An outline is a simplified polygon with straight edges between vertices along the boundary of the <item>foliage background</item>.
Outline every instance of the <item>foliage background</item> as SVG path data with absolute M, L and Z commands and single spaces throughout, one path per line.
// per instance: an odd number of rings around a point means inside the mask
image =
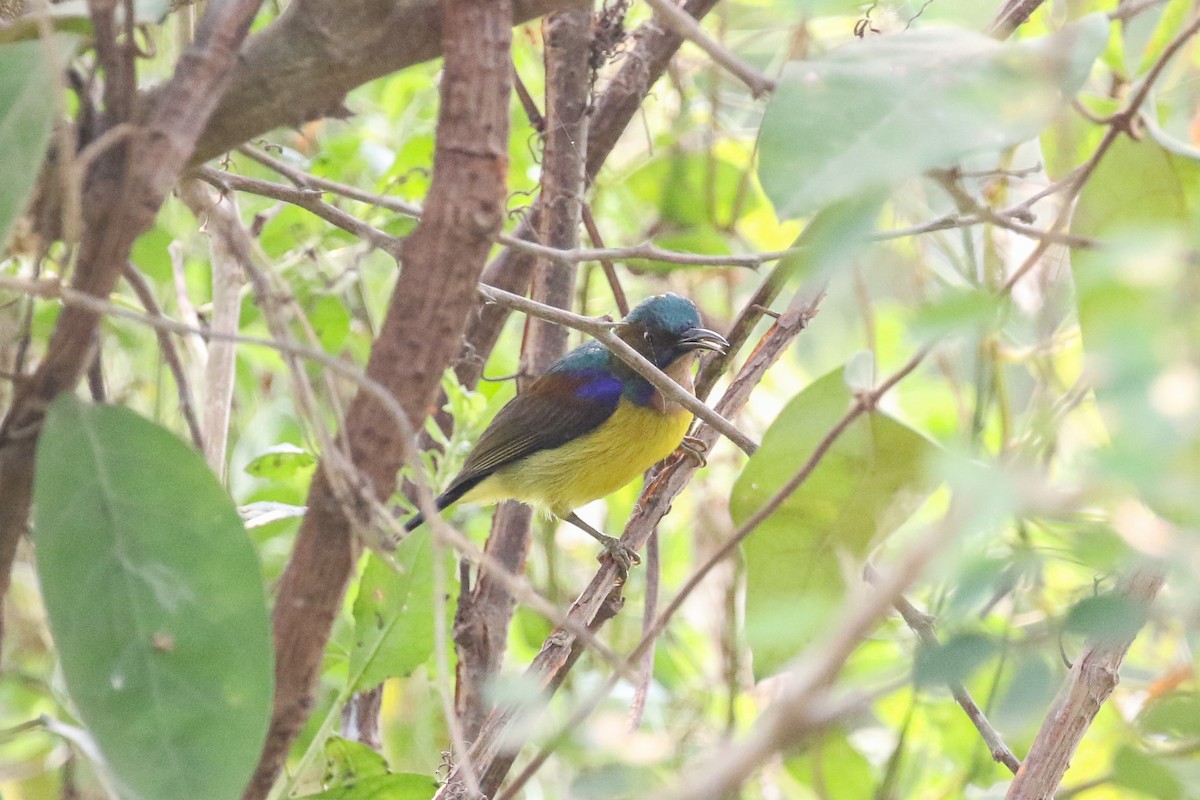
M 780 313 L 796 296 L 820 308 L 734 420 L 762 449 L 751 460 L 723 439 L 657 531 L 661 571 L 634 569 L 624 587 L 625 605 L 599 636 L 622 656 L 637 646 L 650 581 L 668 599 L 792 475 L 856 401 L 873 399 L 800 489 L 692 592 L 656 644 L 641 724 L 628 725 L 638 685 L 622 678 L 583 722 L 555 735 L 613 670 L 602 657 L 586 653 L 555 695 L 511 734 L 524 744 L 518 770 L 543 745 L 554 753 L 526 787 L 527 797 L 639 797 L 686 790 L 734 743 L 752 739 L 790 675 L 818 662 L 869 589 L 859 578 L 866 557 L 884 573 L 927 551 L 904 595 L 935 618 L 941 645 L 926 645 L 893 613 L 856 641 L 825 701 L 842 700 L 832 724 L 805 729 L 755 766 L 743 796 L 829 799 L 1003 797 L 1012 781 L 946 687 L 961 682 L 1018 759 L 1027 755 L 1073 665 L 1141 630 L 1121 670 L 1121 686 L 1089 725 L 1057 797 L 1199 797 L 1200 702 L 1195 690 L 1198 447 L 1196 69 L 1196 4 L 1186 0 L 1122 5 L 1094 0 L 1040 5 L 998 56 L 977 41 L 998 10 L 977 3 L 748 0 L 718 4 L 704 29 L 760 73 L 783 81 L 768 101 L 688 44 L 649 95 L 587 196 L 606 244 L 746 258 L 790 247 L 821 207 L 844 226 L 784 258 L 749 266 L 678 265 L 667 258 L 617 258 L 617 275 L 632 301 L 665 290 L 693 297 L 713 327 L 727 331 L 770 274 L 781 276 Z M 428 532 L 399 545 L 400 574 L 365 554 L 325 653 L 315 705 L 277 792 L 328 797 L 429 797 L 455 764 L 443 704 L 456 654 L 435 619 L 451 620 L 459 569 Z M 54 570 L 23 543 L 6 600 L 0 698 L 0 791 L 7 797 L 197 796 L 201 758 L 178 752 L 180 782 L 149 795 L 128 785 L 138 717 L 163 718 L 189 735 L 224 723 L 193 716 L 198 706 L 156 691 L 132 701 L 135 721 L 108 733 L 81 699 L 83 678 L 73 676 L 71 635 L 54 617 Z M 319 427 L 336 429 L 356 384 L 310 359 L 303 369 L 322 388 L 315 408 L 298 403 L 286 360 L 272 348 L 238 345 L 223 486 L 244 512 L 268 599 L 288 560 L 320 449 Z M 0 192 L 0 230 L 13 220 L 0 288 L 0 404 L 46 350 L 61 304 L 32 296 L 28 281 L 72 273 L 75 250 L 21 218 L 54 120 L 80 112 L 35 41 L 15 34 L 0 45 L 0 171 L 13 177 Z M 292 203 L 239 190 L 236 201 L 278 289 L 295 302 L 324 353 L 351 365 L 364 365 L 385 313 L 397 263 L 386 251 Z M 393 199 L 425 203 L 436 136 L 440 62 L 426 62 L 361 85 L 344 99 L 350 114 L 273 132 L 249 146 L 309 175 Z M 167 317 L 209 324 L 215 281 L 207 222 L 173 196 L 130 254 Z M 153 329 L 109 314 L 99 327 L 105 400 L 188 439 L 173 378 Z M 436 486 L 453 474 L 484 423 L 514 393 L 527 318 L 512 314 L 475 390 L 443 380 L 453 431 L 426 426 L 445 452 L 426 456 Z M 570 528 L 537 519 L 525 577 L 555 607 L 566 610 L 595 572 L 594 542 Z M 554 626 L 524 603 L 515 611 L 493 697 L 506 704 L 535 700 L 521 676 Z M 507 203 L 512 231 L 541 181 L 539 132 L 513 99 Z M 144 10 L 152 54 L 138 63 L 146 87 L 172 74 L 196 10 Z M 166 513 L 148 556 L 167 565 L 219 558 Z M 534 98 L 544 97 L 541 26 L 535 21 L 514 29 L 514 69 Z M 352 694 L 383 681 L 379 759 L 342 714 Z M 597 261 L 581 262 L 572 310 L 617 316 L 613 293 Z M 329 204 L 394 238 L 411 233 L 412 217 L 326 191 Z M 239 335 L 278 339 L 258 292 L 239 280 Z M 584 514 L 614 534 L 633 511 L 641 487 L 631 485 Z M 171 500 L 194 494 L 183 447 L 175 462 L 145 477 Z M 234 151 L 207 172 L 286 184 L 277 170 Z M 79 479 L 63 478 L 57 494 L 38 471 L 37 513 L 78 496 Z M 175 338 L 196 396 L 206 380 L 196 338 Z M 488 515 L 468 507 L 449 516 L 480 547 L 489 533 Z M 1151 607 L 1126 591 L 1139 570 L 1168 576 Z M 142 606 L 103 617 L 108 584 L 92 590 L 93 624 L 121 628 Z M 1020 61 L 1073 22 L 1078 39 L 1046 51 L 1076 60 Z M 928 347 L 922 362 L 879 399 L 869 393 Z M 812 63 L 828 65 L 832 95 L 811 94 Z M 144 306 L 125 283 L 108 299 L 120 309 Z M 259 617 L 243 653 L 264 652 L 266 629 Z M 100 426 L 94 453 L 129 442 Z M 254 29 L 269 27 L 287 4 L 266 4 Z M 90 72 L 93 56 L 73 38 L 76 66 Z M 632 30 L 652 14 L 635 3 L 624 22 Z M 619 55 L 596 74 L 597 93 L 621 63 Z M 70 37 L 79 19 L 63 12 L 58 26 Z M 45 108 L 46 95 L 62 96 L 62 112 Z M 770 319 L 758 323 L 750 343 L 769 333 Z M 265 720 L 245 733 L 253 749 Z

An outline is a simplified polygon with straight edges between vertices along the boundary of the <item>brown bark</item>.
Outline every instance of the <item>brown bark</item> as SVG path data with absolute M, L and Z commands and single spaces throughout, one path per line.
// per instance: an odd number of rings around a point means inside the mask
M 461 339 L 491 239 L 502 224 L 506 194 L 511 6 L 502 0 L 443 0 L 445 61 L 432 181 L 423 218 L 402 249 L 402 269 L 381 330 L 368 362 L 367 375 L 387 388 L 417 427 L 429 412 L 441 376 Z M 276 693 L 274 714 L 262 757 L 246 798 L 265 798 L 285 761 L 289 747 L 309 713 L 324 648 L 358 553 L 351 517 L 339 503 L 323 465 L 315 477 L 308 498 L 309 511 L 302 524 L 291 559 L 282 578 L 274 618 L 276 645 Z M 409 446 L 386 408 L 369 393 L 361 390 L 350 406 L 344 428 L 350 458 L 381 500 L 390 496 Z
M 120 145 L 100 156 L 88 178 L 83 206 L 87 216 L 73 288 L 99 298 L 107 298 L 124 271 L 134 240 L 153 225 L 156 214 L 191 156 L 196 142 L 226 86 L 239 47 L 262 0 L 223 0 L 211 3 L 198 28 L 195 44 L 182 55 L 173 76 L 158 94 L 143 123 Z M 90 364 L 99 313 L 71 304 L 60 315 L 45 356 L 35 372 L 22 385 L 0 430 L 0 535 L 0 598 L 7 593 L 11 565 L 19 538 L 26 528 L 30 505 L 36 441 L 46 406 L 58 392 L 72 390 Z
M 1092 643 L 1075 662 L 1006 794 L 1006 800 L 1048 800 L 1054 796 L 1075 752 L 1099 710 L 1119 683 L 1119 668 L 1137 633 L 1121 640 Z M 1121 591 L 1126 598 L 1147 610 L 1164 583 L 1165 575 L 1160 568 L 1141 568 L 1125 580 Z
M 444 8 L 435 0 L 298 0 L 289 5 L 277 21 L 250 39 L 243 49 L 228 92 L 201 138 L 193 161 L 202 162 L 276 128 L 296 125 L 325 116 L 345 116 L 343 101 L 349 91 L 369 81 L 442 54 Z M 519 23 L 577 4 L 579 0 L 513 0 L 508 22 Z
M 640 26 L 632 36 L 634 44 L 624 56 L 621 67 L 597 100 L 591 114 L 586 147 L 586 174 L 589 182 L 593 181 L 653 85 L 665 72 L 668 64 L 684 40 L 676 32 L 650 21 Z M 482 306 L 470 323 L 463 349 L 456 363 L 456 373 L 462 385 L 473 388 L 477 384 L 487 358 L 508 316 L 508 309 L 497 304 Z M 536 259 L 526 252 L 507 249 L 494 259 L 484 274 L 485 283 L 513 293 L 523 294 L 533 276 Z M 540 226 L 541 198 L 534 205 L 528 217 L 513 234 L 521 238 L 532 239 Z M 703 18 L 716 4 L 717 0 L 684 0 L 683 9 L 698 19 Z
M 584 8 L 554 13 L 544 23 L 546 81 L 545 146 L 541 184 L 540 241 L 567 250 L 578 246 L 583 193 L 586 189 L 583 160 L 587 137 L 590 76 L 588 56 L 592 38 L 592 10 Z M 470 593 L 464 588 L 456 618 L 455 639 L 459 657 L 456 692 L 456 710 L 466 738 L 473 740 L 492 705 L 487 692 L 502 663 L 515 601 L 498 578 L 482 571 Z M 486 550 L 514 574 L 522 570 L 530 544 L 532 513 L 527 507 L 509 503 L 496 514 Z M 532 318 L 528 323 L 521 374 L 527 380 L 540 374 L 567 352 L 568 329 Z M 577 270 L 575 263 L 544 261 L 538 265 L 533 299 L 560 308 L 570 308 L 573 301 Z

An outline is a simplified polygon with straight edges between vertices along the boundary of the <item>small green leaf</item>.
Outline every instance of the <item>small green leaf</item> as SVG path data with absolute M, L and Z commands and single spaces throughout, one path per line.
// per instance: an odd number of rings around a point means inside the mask
M 309 320 L 322 346 L 326 351 L 336 354 L 340 351 L 350 331 L 351 314 L 341 299 L 332 295 L 323 295 L 318 299 L 309 315 Z
M 312 453 L 293 444 L 284 442 L 273 446 L 249 462 L 245 467 L 246 472 L 255 477 L 271 480 L 288 480 L 299 474 L 310 474 L 315 467 L 316 458 Z
M 878 412 L 858 417 L 833 444 L 808 479 L 767 518 L 743 545 L 747 564 L 747 632 L 757 675 L 769 675 L 826 624 L 830 613 L 844 595 L 847 575 L 859 579 L 861 560 L 871 545 L 900 525 L 927 497 L 935 486 L 923 467 L 935 448 L 929 440 L 892 418 Z M 852 395 L 840 368 L 822 377 L 793 399 L 769 428 L 757 453 L 750 459 L 734 487 L 730 507 L 736 524 L 744 524 L 806 464 L 818 443 L 851 407 Z
M 367 778 L 388 774 L 388 767 L 386 759 L 372 748 L 362 743 L 337 736 L 331 736 L 325 743 L 324 751 L 326 762 L 325 786 L 331 786 L 348 784 Z
M 43 162 L 57 108 L 52 98 L 59 90 L 58 77 L 69 53 L 74 49 L 77 37 L 66 34 L 57 34 L 48 42 L 37 40 L 23 41 L 0 45 L 0 175 L 4 175 L 4 186 L 0 194 L 0 252 L 2 252 L 16 219 L 23 213 Z
M 1108 38 L 1108 21 L 1097 13 L 1039 40 L 1003 44 L 975 32 L 947 27 L 918 30 L 854 42 L 816 60 L 789 64 L 772 98 L 761 128 L 759 177 L 779 216 L 801 216 L 830 202 L 873 187 L 888 187 L 931 168 L 952 166 L 967 155 L 1000 150 L 1034 137 L 1079 89 Z
M 115 775 L 138 797 L 167 800 L 240 798 L 257 761 L 271 712 L 273 657 L 265 594 L 257 559 L 233 504 L 199 454 L 169 432 L 123 408 L 85 405 L 65 392 L 51 404 L 38 447 L 34 492 L 34 530 L 39 578 L 67 689 Z
M 874 795 L 878 782 L 868 759 L 852 746 L 844 735 L 834 734 L 822 738 L 804 753 L 787 759 L 784 763 L 786 772 L 806 787 L 820 785 L 824 789 L 822 796 L 828 800 L 860 800 Z
M 918 686 L 943 685 L 964 680 L 996 651 L 996 643 L 983 634 L 970 633 L 957 635 L 945 642 L 935 645 L 918 647 L 914 669 L 914 679 Z
M 1138 723 L 1142 729 L 1150 733 L 1167 735 L 1180 738 L 1200 736 L 1200 696 L 1193 692 L 1179 692 L 1155 699 L 1144 708 L 1137 718 Z
M 397 548 L 394 558 L 399 570 L 387 564 L 374 554 L 368 556 L 353 609 L 355 624 L 355 646 L 350 659 L 350 676 L 356 689 L 370 688 L 391 677 L 406 675 L 426 661 L 432 653 L 434 644 L 433 573 L 432 543 L 429 528 L 425 526 L 409 535 Z
M 411 773 L 395 773 L 351 781 L 316 794 L 305 796 L 304 800 L 428 800 L 433 797 L 438 788 L 438 783 L 430 776 Z
M 1133 639 L 1147 620 L 1147 610 L 1144 605 L 1125 595 L 1114 593 L 1108 593 L 1083 599 L 1074 605 L 1068 613 L 1064 626 L 1067 631 L 1084 636 L 1093 641 L 1108 643 L 1120 643 Z

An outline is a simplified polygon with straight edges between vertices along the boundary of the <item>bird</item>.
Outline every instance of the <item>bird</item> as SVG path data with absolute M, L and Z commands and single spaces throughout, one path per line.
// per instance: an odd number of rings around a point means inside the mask
M 619 490 L 680 447 L 694 418 L 692 412 L 666 397 L 646 379 L 596 340 L 568 352 L 498 412 L 468 455 L 460 472 L 435 500 L 439 511 L 456 502 L 493 503 L 511 499 L 533 506 L 583 530 L 598 541 L 623 569 L 638 561 L 617 539 L 600 532 L 577 516 L 575 509 Z M 703 327 L 697 307 L 689 300 L 672 292 L 646 298 L 614 327 L 615 334 L 686 390 L 693 391 L 691 369 L 701 351 L 726 352 L 730 343 L 718 333 Z M 419 512 L 404 525 L 410 532 L 425 521 Z

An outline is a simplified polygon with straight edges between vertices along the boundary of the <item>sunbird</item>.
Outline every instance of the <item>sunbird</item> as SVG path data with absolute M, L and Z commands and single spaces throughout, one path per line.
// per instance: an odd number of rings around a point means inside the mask
M 648 381 L 595 340 L 570 351 L 498 412 L 466 459 L 462 470 L 435 502 L 440 511 L 456 501 L 490 503 L 513 499 L 543 510 L 578 527 L 599 541 L 618 563 L 627 568 L 635 557 L 625 551 L 616 539 L 597 530 L 578 517 L 574 510 L 620 489 L 680 447 L 694 417 L 690 411 L 665 397 Z M 724 352 L 730 345 L 722 335 L 702 327 L 698 310 L 691 301 L 670 292 L 648 298 L 635 307 L 614 329 L 617 335 L 686 390 L 692 391 L 691 369 L 701 350 Z M 425 520 L 420 512 L 405 524 L 410 532 Z

